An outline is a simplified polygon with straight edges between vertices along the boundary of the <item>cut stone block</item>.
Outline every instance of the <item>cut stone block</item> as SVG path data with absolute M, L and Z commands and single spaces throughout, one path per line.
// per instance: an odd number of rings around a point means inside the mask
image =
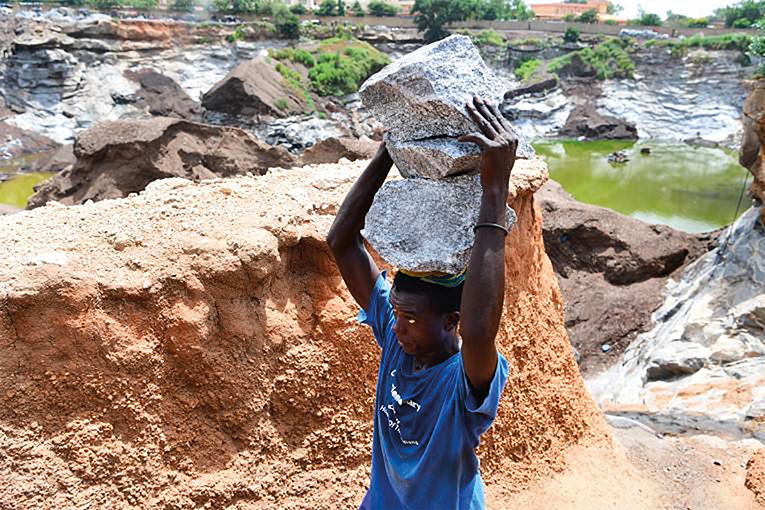
M 454 138 L 442 137 L 411 141 L 394 141 L 386 136 L 386 146 L 401 175 L 407 178 L 420 177 L 431 179 L 441 179 L 445 177 L 479 172 L 481 155 L 479 147 L 473 143 L 463 143 Z M 534 149 L 526 142 L 521 139 L 517 151 L 517 159 L 531 159 L 534 155 Z
M 480 130 L 468 115 L 465 104 L 476 95 L 494 104 L 499 104 L 502 100 L 507 87 L 484 62 L 469 37 L 462 35 L 455 35 L 423 47 L 399 59 L 371 77 L 361 86 L 360 93 L 363 104 L 387 129 L 391 139 L 397 141 L 419 140 L 443 136 L 455 137 Z
M 407 179 L 387 182 L 377 194 L 366 218 L 363 235 L 385 261 L 396 267 L 418 272 L 437 271 L 448 273 L 457 273 L 463 270 L 468 263 L 474 240 L 473 227 L 477 221 L 481 197 L 481 187 L 478 175 L 464 175 L 441 180 L 419 179 Z M 509 229 L 515 224 L 516 216 L 512 209 L 508 208 L 506 225 Z

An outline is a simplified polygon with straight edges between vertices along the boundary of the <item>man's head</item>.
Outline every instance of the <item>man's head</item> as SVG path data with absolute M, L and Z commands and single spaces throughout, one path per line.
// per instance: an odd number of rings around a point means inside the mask
M 452 350 L 456 342 L 461 298 L 463 285 L 447 287 L 431 283 L 399 271 L 395 276 L 391 296 L 396 322 L 394 329 L 398 340 L 405 352 L 418 358 L 438 357 L 439 354 Z

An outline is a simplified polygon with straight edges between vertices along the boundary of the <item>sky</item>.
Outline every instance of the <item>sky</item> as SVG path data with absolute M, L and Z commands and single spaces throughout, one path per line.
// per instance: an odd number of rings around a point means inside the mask
M 676 14 L 681 14 L 692 17 L 703 17 L 712 14 L 715 9 L 737 3 L 739 0 L 631 0 L 611 0 L 616 4 L 623 6 L 624 10 L 618 15 L 627 18 L 636 18 L 638 11 L 638 6 L 642 6 L 643 10 L 646 12 L 659 14 L 662 18 L 666 18 L 666 12 L 671 11 Z M 557 3 L 563 0 L 527 0 L 526 4 L 543 3 Z

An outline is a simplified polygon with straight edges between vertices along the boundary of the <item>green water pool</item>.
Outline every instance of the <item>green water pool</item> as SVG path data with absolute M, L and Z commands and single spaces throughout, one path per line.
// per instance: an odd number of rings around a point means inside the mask
M 736 153 L 727 149 L 695 147 L 680 143 L 639 143 L 619 141 L 599 141 L 593 142 L 558 141 L 534 143 L 537 152 L 545 158 L 552 178 L 558 182 L 579 201 L 609 208 L 649 223 L 661 223 L 686 232 L 703 232 L 725 226 L 734 220 L 743 182 L 748 173 L 738 162 Z M 623 149 L 631 160 L 623 164 L 608 163 L 608 154 Z M 738 215 L 748 207 L 748 198 L 744 197 Z M 642 147 L 651 147 L 651 155 L 639 154 Z
M 0 183 L 0 204 L 10 205 L 18 208 L 22 208 L 26 207 L 27 200 L 34 192 L 33 187 L 51 176 L 53 174 L 39 173 L 23 173 L 11 177 L 10 179 Z

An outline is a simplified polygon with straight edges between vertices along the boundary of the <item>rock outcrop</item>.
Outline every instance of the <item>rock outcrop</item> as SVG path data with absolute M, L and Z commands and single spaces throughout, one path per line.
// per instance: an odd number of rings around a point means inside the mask
M 76 141 L 73 152 L 77 158 L 75 165 L 42 184 L 28 202 L 28 208 L 38 207 L 52 200 L 68 205 L 122 197 L 141 191 L 152 181 L 170 177 L 181 177 L 196 180 L 250 173 L 261 174 L 271 167 L 292 167 L 297 159 L 281 147 L 270 147 L 242 129 L 212 126 L 167 118 L 156 118 L 151 120 L 119 121 L 104 123 L 81 134 Z
M 377 350 L 368 329 L 353 320 L 358 310 L 338 273 L 324 240 L 339 204 L 365 163 L 271 171 L 265 175 L 200 182 L 172 179 L 155 182 L 137 196 L 70 207 L 52 205 L 0 219 L 0 452 L 0 499 L 15 509 L 146 506 L 153 508 L 240 508 L 244 506 L 326 509 L 357 507 L 368 481 Z M 508 238 L 505 308 L 497 343 L 510 362 L 509 380 L 496 423 L 482 439 L 480 453 L 487 490 L 497 507 L 508 507 L 513 494 L 564 469 L 573 445 L 585 444 L 602 457 L 614 455 L 602 417 L 586 393 L 566 337 L 560 292 L 542 244 L 542 215 L 528 192 L 513 195 L 509 204 L 518 212 L 518 223 Z M 638 494 L 614 494 L 614 501 L 637 498 Z M 610 483 L 619 483 L 612 470 Z
M 765 205 L 765 79 L 750 83 L 750 93 L 744 104 L 743 113 L 743 122 L 744 132 L 739 154 L 740 163 L 752 173 L 754 177 L 750 192 L 758 202 Z M 762 208 L 763 214 L 760 218 L 760 223 L 765 227 L 765 208 Z
M 160 73 L 150 69 L 142 69 L 137 71 L 126 72 L 127 77 L 137 82 L 141 87 L 135 94 L 135 101 L 143 104 L 151 115 L 178 118 L 188 120 L 201 120 L 203 111 L 200 104 L 189 97 L 183 89 L 172 79 Z
M 234 68 L 226 77 L 203 96 L 202 104 L 206 109 L 231 115 L 250 117 L 257 115 L 269 115 L 275 117 L 284 117 L 291 114 L 302 113 L 306 108 L 306 99 L 289 87 L 280 73 L 262 57 L 254 59 L 243 63 Z
M 591 375 L 614 364 L 635 336 L 651 327 L 651 313 L 663 303 L 665 285 L 670 275 L 710 250 L 716 238 L 714 234 L 693 235 L 677 231 L 663 225 L 650 225 L 604 208 L 578 202 L 556 182 L 550 180 L 536 195 L 543 213 L 545 249 L 557 274 L 564 299 L 566 324 L 571 342 L 580 355 L 579 363 L 584 375 Z
M 559 136 L 563 137 L 592 140 L 611 139 L 629 139 L 634 140 L 638 139 L 638 133 L 635 125 L 618 118 L 601 114 L 596 111 L 592 105 L 579 105 L 572 110 L 564 126 L 559 132 Z
M 654 427 L 675 431 L 687 429 L 735 434 L 765 439 L 765 298 L 765 267 L 762 262 L 765 251 L 765 230 L 756 226 L 760 208 L 752 207 L 719 239 L 719 246 L 696 261 L 685 270 L 664 303 L 655 313 L 655 327 L 637 338 L 625 351 L 623 361 L 591 382 L 591 390 L 607 412 L 629 415 L 653 423 Z

